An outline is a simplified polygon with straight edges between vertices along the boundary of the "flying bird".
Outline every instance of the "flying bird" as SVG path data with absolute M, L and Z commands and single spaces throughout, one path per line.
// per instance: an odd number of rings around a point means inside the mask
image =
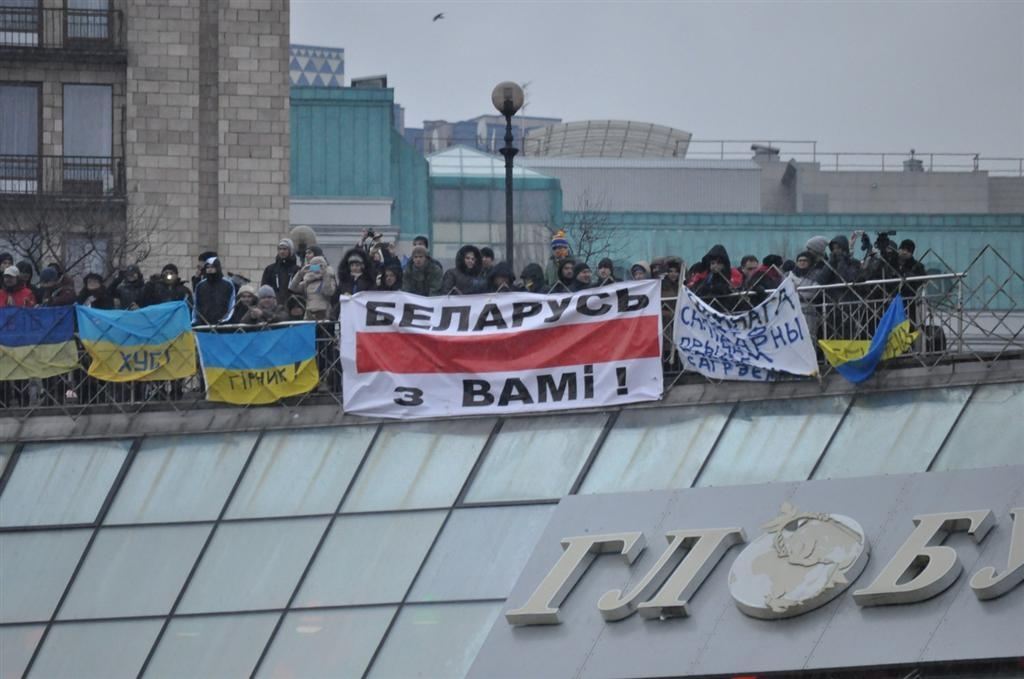
M 439 20 L 444 19 L 444 13 L 442 12 L 437 14 L 433 17 L 432 22 L 435 22 Z

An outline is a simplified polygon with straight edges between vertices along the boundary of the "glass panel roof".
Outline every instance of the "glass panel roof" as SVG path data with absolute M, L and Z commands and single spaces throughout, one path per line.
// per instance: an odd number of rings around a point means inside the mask
M 145 673 L 146 678 L 184 679 L 190 677 L 226 678 L 231 677 L 249 677 L 278 619 L 278 613 L 177 618 L 173 619 L 161 640 Z
M 435 679 L 463 677 L 467 672 L 502 607 L 501 603 L 484 603 L 422 604 L 407 606 L 402 609 L 369 674 L 372 679 L 406 679 L 410 677 L 421 677 Z
M 211 528 L 207 525 L 153 526 L 137 528 L 109 528 L 100 530 L 59 614 L 59 619 L 114 617 L 138 615 L 163 615 L 169 612 Z
M 698 407 L 639 409 L 622 411 L 604 443 L 581 488 L 580 493 L 599 493 L 681 488 L 689 488 L 726 422 L 732 405 L 709 405 Z
M 206 551 L 179 607 L 179 612 L 185 613 L 279 608 L 286 605 L 306 565 L 328 522 L 327 518 L 314 518 L 221 524 Z
M 135 679 L 160 629 L 162 622 L 158 620 L 134 620 L 111 622 L 67 623 L 53 625 L 32 668 L 31 676 L 52 679 Z
M 296 606 L 312 606 L 400 602 L 444 520 L 445 511 L 394 513 L 339 517 L 332 528 L 296 599 Z
M 0 499 L 0 525 L 7 526 L 94 522 L 131 445 L 131 441 L 90 441 L 57 443 L 29 444 L 23 449 Z
M 500 179 L 505 179 L 505 162 L 503 157 L 484 153 L 477 150 L 462 146 L 455 146 L 426 156 L 431 176 L 462 176 L 485 177 Z M 547 176 L 535 171 L 527 169 L 521 165 L 514 165 L 512 175 L 516 178 L 530 177 L 541 178 L 547 178 Z
M 60 531 L 40 531 L 0 534 L 0 622 L 44 621 L 49 619 L 71 576 L 91 535 L 91 529 Z
M 935 470 L 971 469 L 1024 463 L 1024 437 L 1018 432 L 1024 412 L 1024 383 L 978 386 L 945 444 L 934 466 Z
M 264 435 L 227 512 L 227 518 L 330 513 L 335 511 L 372 437 L 375 427 L 344 427 L 270 432 Z
M 519 507 L 473 508 L 454 510 L 419 576 L 409 597 L 409 601 L 427 601 L 502 598 L 506 597 L 534 548 L 554 509 L 553 505 Z
M 704 471 L 697 481 L 698 486 L 718 486 L 807 479 L 848 405 L 849 397 L 820 397 L 822 398 L 751 402 L 740 404 L 730 419 Z
M 507 420 L 492 445 L 466 497 L 466 502 L 471 502 L 557 498 L 567 494 L 591 451 L 608 417 L 607 412 L 559 417 L 524 418 Z
M 494 425 L 494 419 L 461 421 L 445 421 L 384 425 L 343 507 L 343 511 L 367 511 L 451 506 L 454 501 Z
M 918 472 L 924 472 L 942 443 L 971 392 L 971 388 L 949 388 L 951 389 L 870 394 L 857 397 L 839 428 L 813 478 L 832 478 Z
M 305 677 L 361 677 L 397 608 L 393 606 L 288 613 L 286 616 L 256 677 L 266 678 Z
M 144 440 L 106 519 L 106 523 L 126 523 L 216 519 L 257 437 L 255 432 L 173 437 L 158 437 Z

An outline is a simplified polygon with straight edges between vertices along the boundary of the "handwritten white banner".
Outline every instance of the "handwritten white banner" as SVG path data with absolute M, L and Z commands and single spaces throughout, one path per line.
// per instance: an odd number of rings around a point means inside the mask
M 694 371 L 711 378 L 727 380 L 772 381 L 780 371 L 797 375 L 817 375 L 818 368 L 813 341 L 800 305 L 800 299 L 792 279 L 787 279 L 762 303 L 748 312 L 737 314 L 723 314 L 711 308 L 686 288 L 682 288 L 675 316 L 673 340 L 685 370 Z

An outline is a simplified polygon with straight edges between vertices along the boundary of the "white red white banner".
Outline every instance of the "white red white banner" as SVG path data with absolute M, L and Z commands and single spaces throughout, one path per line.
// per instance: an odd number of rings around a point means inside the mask
M 684 286 L 680 291 L 673 331 L 673 341 L 685 370 L 695 371 L 708 377 L 726 380 L 771 381 L 781 372 L 799 375 L 817 375 L 818 367 L 812 336 L 801 308 L 801 301 L 792 279 L 788 277 L 763 302 L 749 311 L 738 314 L 723 314 L 711 308 Z
M 340 341 L 345 412 L 363 415 L 404 419 L 584 408 L 660 399 L 662 394 L 660 280 L 613 284 L 572 293 L 545 295 L 518 293 L 437 297 L 426 297 L 394 292 L 367 292 L 342 298 Z

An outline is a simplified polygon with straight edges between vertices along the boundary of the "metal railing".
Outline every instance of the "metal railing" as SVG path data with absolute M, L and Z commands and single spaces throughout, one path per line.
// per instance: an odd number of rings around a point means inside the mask
M 907 353 L 884 364 L 879 370 L 907 367 L 932 368 L 941 365 L 955 369 L 964 362 L 988 364 L 1009 358 L 1024 358 L 1024 309 L 1017 309 L 1024 279 L 994 248 L 986 247 L 962 269 L 911 277 L 889 277 L 863 282 L 845 282 L 797 287 L 809 328 L 817 339 L 846 339 L 869 340 L 897 291 L 904 297 L 906 315 L 918 337 Z M 62 413 L 72 417 L 101 412 L 133 413 L 148 410 L 188 411 L 207 406 L 200 369 L 189 378 L 159 382 L 114 383 L 97 380 L 86 375 L 87 356 L 80 348 L 80 368 L 66 375 L 44 379 L 0 382 L 0 407 L 22 418 L 38 414 Z M 316 390 L 279 401 L 280 406 L 293 407 L 309 404 L 342 406 L 339 326 L 335 320 L 316 322 L 316 353 L 320 379 Z M 674 350 L 672 339 L 676 298 L 663 298 L 664 366 L 666 390 L 679 383 L 717 382 L 686 370 Z M 755 288 L 704 299 L 714 307 L 726 312 L 741 312 L 756 306 L 772 290 Z M 269 327 L 261 325 L 196 326 L 195 332 L 251 332 Z M 819 354 L 819 374 L 824 378 L 834 370 Z M 934 267 L 941 266 L 942 259 L 928 251 L 921 257 Z M 779 376 L 780 380 L 808 380 L 804 377 Z M 273 327 L 314 321 L 286 321 Z M 1013 302 L 1007 306 L 1005 295 Z
M 45 195 L 87 197 L 124 197 L 126 192 L 125 167 L 124 159 L 120 157 L 26 155 L 0 155 L 0 195 Z
M 70 50 L 80 53 L 98 53 L 123 55 L 126 51 L 125 30 L 122 11 L 116 10 L 66 9 L 4 7 L 0 0 L 0 52 L 7 50 L 31 51 L 42 50 Z

